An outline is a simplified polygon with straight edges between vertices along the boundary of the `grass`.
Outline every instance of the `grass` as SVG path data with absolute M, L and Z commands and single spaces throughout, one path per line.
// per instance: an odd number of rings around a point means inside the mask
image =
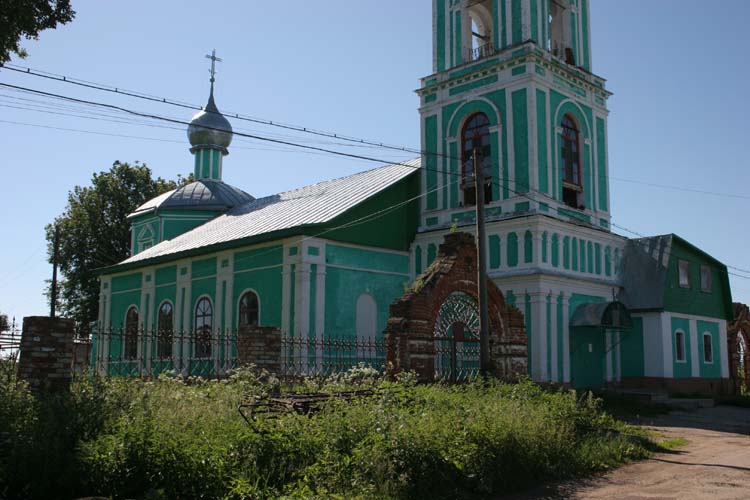
M 364 387 L 376 388 L 376 395 L 349 403 L 334 401 L 312 416 L 294 414 L 256 420 L 251 427 L 241 418 L 236 406 L 244 397 L 280 389 L 277 379 L 243 369 L 225 381 L 184 380 L 164 377 L 156 380 L 79 378 L 67 393 L 33 398 L 13 376 L 0 377 L 0 441 L 4 451 L 0 456 L 0 498 L 73 498 L 96 494 L 112 498 L 189 499 L 355 498 L 368 499 L 455 498 L 474 499 L 494 497 L 544 481 L 590 474 L 648 456 L 654 443 L 645 431 L 628 426 L 602 410 L 602 401 L 589 394 L 545 390 L 528 381 L 513 385 L 496 382 L 478 382 L 461 386 L 415 385 L 407 378 L 397 382 L 381 381 L 365 368 L 331 379 L 306 381 L 293 389 L 300 391 L 335 390 Z
M 596 394 L 602 401 L 602 408 L 607 412 L 619 418 L 627 420 L 636 420 L 641 417 L 654 417 L 668 413 L 672 409 L 666 405 L 643 400 L 612 392 L 601 392 Z

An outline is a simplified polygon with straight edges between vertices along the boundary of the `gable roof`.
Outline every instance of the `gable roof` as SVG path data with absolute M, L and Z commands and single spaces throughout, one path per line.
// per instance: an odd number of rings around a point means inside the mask
M 122 267 L 131 267 L 135 264 L 142 265 L 168 257 L 176 258 L 184 253 L 208 253 L 214 246 L 237 241 L 237 245 L 249 243 L 248 239 L 293 228 L 312 226 L 329 222 L 368 199 L 418 171 L 421 164 L 420 158 L 401 163 L 388 165 L 340 178 L 322 182 L 285 192 L 257 199 L 236 207 L 221 215 L 193 229 L 170 240 L 166 240 L 103 271 L 112 273 Z

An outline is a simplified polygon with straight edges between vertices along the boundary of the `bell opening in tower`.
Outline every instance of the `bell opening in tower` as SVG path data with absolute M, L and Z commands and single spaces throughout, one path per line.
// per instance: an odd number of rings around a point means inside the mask
M 491 0 L 472 0 L 467 3 L 467 9 L 469 24 L 470 35 L 466 39 L 471 41 L 471 45 L 466 48 L 468 62 L 486 57 L 494 53 L 495 49 L 493 41 L 493 10 Z
M 575 119 L 569 114 L 565 114 L 561 124 L 562 131 L 561 144 L 562 176 L 563 174 L 562 184 L 563 190 L 562 194 L 563 202 L 570 207 L 577 209 L 586 209 L 583 205 L 583 185 L 581 171 L 581 162 L 580 131 Z
M 490 127 L 490 121 L 484 113 L 477 113 L 470 116 L 465 123 L 462 132 L 462 162 L 461 185 L 464 206 L 474 206 L 477 202 L 475 177 L 474 172 L 474 163 L 476 162 L 478 167 L 483 169 L 484 179 L 483 191 L 485 204 L 492 202 L 492 153 Z
M 548 19 L 548 38 L 546 41 L 546 47 L 553 55 L 562 59 L 568 64 L 575 65 L 575 56 L 570 44 L 570 23 L 565 21 L 570 19 L 568 8 L 569 10 L 569 6 L 564 5 L 563 0 L 549 0 Z

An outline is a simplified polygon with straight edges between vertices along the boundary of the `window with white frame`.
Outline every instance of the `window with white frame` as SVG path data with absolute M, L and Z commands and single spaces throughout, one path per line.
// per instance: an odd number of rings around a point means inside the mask
M 675 332 L 675 341 L 676 361 L 685 363 L 686 359 L 685 332 L 679 330 Z
M 704 363 L 713 363 L 713 356 L 712 335 L 706 331 L 703 335 L 703 345 Z
M 701 289 L 702 292 L 710 293 L 712 290 L 712 278 L 711 267 L 707 265 L 701 265 L 700 269 Z
M 685 260 L 679 260 L 678 262 L 679 282 L 679 286 L 683 288 L 690 288 L 690 265 L 689 261 Z

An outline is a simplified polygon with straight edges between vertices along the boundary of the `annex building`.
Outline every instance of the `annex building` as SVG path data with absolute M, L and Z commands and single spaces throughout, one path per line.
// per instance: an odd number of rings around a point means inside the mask
M 589 0 L 433 0 L 433 74 L 422 78 L 419 90 L 422 158 L 259 198 L 222 182 L 222 172 L 232 139 L 231 123 L 217 110 L 212 89 L 207 107 L 194 117 L 187 132 L 195 162 L 195 182 L 147 202 L 131 214 L 132 256 L 102 273 L 99 323 L 116 329 L 201 330 L 210 339 L 243 325 L 276 326 L 289 338 L 349 337 L 356 339 L 383 337 L 391 303 L 431 265 L 445 236 L 454 231 L 474 232 L 475 212 L 474 159 L 483 167 L 488 262 L 486 272 L 507 300 L 523 313 L 528 338 L 529 370 L 533 380 L 587 387 L 615 384 L 717 392 L 728 375 L 727 324 L 733 317 L 727 270 L 723 264 L 675 234 L 629 240 L 611 231 L 607 125 L 609 93 L 604 80 L 592 71 Z M 197 359 L 211 359 L 219 350 L 178 342 L 163 346 L 100 343 L 98 349 L 139 361 L 180 352 Z M 471 321 L 466 331 L 477 333 Z

